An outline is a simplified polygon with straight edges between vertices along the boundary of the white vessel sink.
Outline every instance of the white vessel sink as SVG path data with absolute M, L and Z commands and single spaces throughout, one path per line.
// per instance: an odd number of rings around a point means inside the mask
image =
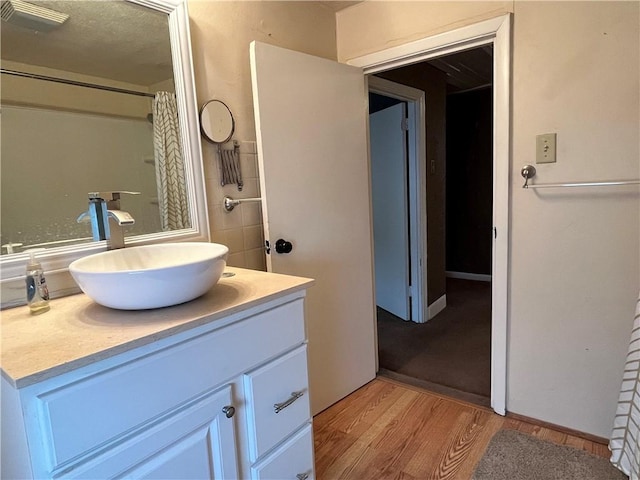
M 219 279 L 226 265 L 228 248 L 221 244 L 198 242 L 186 242 L 184 243 L 166 243 L 119 249 L 92 255 L 76 260 L 69 265 L 69 271 L 83 292 L 97 303 L 114 309 L 135 310 L 161 308 L 190 301 L 206 293 Z

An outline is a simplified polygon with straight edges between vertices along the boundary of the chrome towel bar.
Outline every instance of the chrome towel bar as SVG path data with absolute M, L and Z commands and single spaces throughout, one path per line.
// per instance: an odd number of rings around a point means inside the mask
M 224 207 L 227 212 L 231 212 L 236 206 L 242 203 L 249 202 L 259 202 L 262 200 L 260 197 L 248 198 L 238 199 L 234 199 L 228 196 L 224 196 Z
M 528 184 L 529 180 L 535 176 L 537 170 L 531 165 L 525 165 L 521 170 L 521 174 L 525 181 L 523 188 L 527 189 L 532 188 L 545 188 L 568 187 L 588 187 L 611 186 L 640 185 L 640 179 L 615 181 L 589 182 L 554 183 L 544 184 Z

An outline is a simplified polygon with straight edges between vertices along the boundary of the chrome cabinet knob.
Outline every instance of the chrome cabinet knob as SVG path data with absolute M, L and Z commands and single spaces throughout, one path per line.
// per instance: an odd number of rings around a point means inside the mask
M 233 417 L 235 413 L 235 409 L 233 406 L 229 405 L 224 407 L 223 406 L 222 412 L 227 416 L 225 417 L 229 418 Z
M 309 474 L 305 472 L 306 473 L 300 473 L 296 475 L 296 478 L 299 480 L 307 480 L 309 478 Z

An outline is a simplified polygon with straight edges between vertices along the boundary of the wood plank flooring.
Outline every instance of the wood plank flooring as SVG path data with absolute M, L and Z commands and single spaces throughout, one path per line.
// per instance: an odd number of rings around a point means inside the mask
M 316 480 L 352 479 L 356 480 L 373 479 L 451 479 L 460 480 L 469 479 L 494 434 L 501 429 L 515 429 L 560 444 L 569 445 L 606 458 L 609 454 L 607 447 L 601 444 L 518 420 L 502 417 L 488 409 L 438 395 L 384 378 L 379 377 L 360 389 L 316 416 L 314 420 Z

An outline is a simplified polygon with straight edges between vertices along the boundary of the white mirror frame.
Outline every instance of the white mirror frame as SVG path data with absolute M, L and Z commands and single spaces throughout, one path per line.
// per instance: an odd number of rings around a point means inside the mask
M 127 246 L 140 245 L 170 241 L 210 241 L 199 125 L 192 57 L 187 0 L 126 0 L 168 15 L 172 59 L 174 70 L 175 90 L 178 107 L 179 123 L 185 167 L 185 177 L 192 228 L 173 231 L 134 236 L 126 239 Z M 52 248 L 37 255 L 43 267 L 52 299 L 81 292 L 68 272 L 68 266 L 73 260 L 107 250 L 106 241 Z M 29 256 L 25 253 L 0 256 L 0 268 L 1 308 L 26 304 L 24 280 L 26 264 Z M 78 213 L 88 206 L 88 200 L 86 205 L 79 205 Z M 87 185 L 87 192 L 91 191 L 91 186 Z

